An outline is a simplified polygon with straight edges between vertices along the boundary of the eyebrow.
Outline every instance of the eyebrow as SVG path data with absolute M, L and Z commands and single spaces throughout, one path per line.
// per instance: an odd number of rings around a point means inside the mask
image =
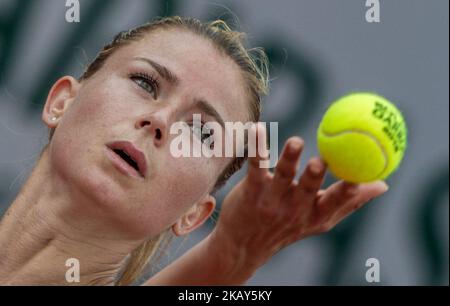
M 223 119 L 221 116 L 213 106 L 207 101 L 203 99 L 198 99 L 196 102 L 195 106 L 207 115 L 208 115 L 215 118 L 216 121 L 224 128 L 225 128 L 225 124 Z
M 177 85 L 178 82 L 179 84 L 179 78 L 172 72 L 166 67 L 160 64 L 159 64 L 152 60 L 147 58 L 141 57 L 136 57 L 133 59 L 144 62 L 152 66 L 158 73 L 164 79 L 168 82 L 173 85 Z
M 171 84 L 176 85 L 179 83 L 179 78 L 172 72 L 166 67 L 150 59 L 143 57 L 136 57 L 133 59 L 144 62 L 152 66 L 165 80 Z M 214 117 L 217 122 L 225 129 L 225 123 L 222 117 L 212 105 L 207 101 L 203 99 L 198 99 L 195 104 L 195 106 L 207 115 Z

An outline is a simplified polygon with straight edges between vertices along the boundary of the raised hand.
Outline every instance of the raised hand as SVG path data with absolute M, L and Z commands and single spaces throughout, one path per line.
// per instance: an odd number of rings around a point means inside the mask
M 354 184 L 342 181 L 338 181 L 326 189 L 320 189 L 326 172 L 326 164 L 318 157 L 311 158 L 299 180 L 295 180 L 300 158 L 304 145 L 303 139 L 296 137 L 289 138 L 284 147 L 274 173 L 264 168 L 259 168 L 259 162 L 265 154 L 258 155 L 249 159 L 248 174 L 230 192 L 224 200 L 218 222 L 212 236 L 217 244 L 221 244 L 227 252 L 239 257 L 241 261 L 256 268 L 265 263 L 271 256 L 284 247 L 306 237 L 326 232 L 356 210 L 372 199 L 379 196 L 388 190 L 388 186 L 382 181 L 365 184 Z M 263 125 L 256 125 L 250 132 L 262 136 L 256 141 L 265 143 L 266 132 Z

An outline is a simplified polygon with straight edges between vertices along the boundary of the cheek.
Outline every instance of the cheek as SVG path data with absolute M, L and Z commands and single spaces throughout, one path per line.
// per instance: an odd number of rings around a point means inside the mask
M 218 172 L 218 165 L 211 160 L 213 159 L 199 158 L 174 158 L 169 155 L 169 161 L 170 165 L 166 171 L 171 171 L 166 173 L 167 179 L 171 181 L 170 185 L 174 196 L 180 199 L 186 199 L 183 201 L 192 204 L 198 201 L 212 189 Z
M 142 220 L 152 227 L 149 231 L 157 233 L 176 222 L 191 206 L 201 200 L 213 187 L 218 173 L 217 164 L 212 161 L 207 161 L 203 158 L 174 158 L 170 156 L 158 161 L 161 162 L 157 175 L 151 183 L 148 192 L 148 196 L 151 200 L 145 205 L 145 209 L 141 211 Z
M 58 126 L 53 139 L 55 150 L 59 158 L 69 160 L 76 160 L 83 159 L 98 147 L 111 139 L 111 130 L 113 126 L 125 121 L 124 119 L 129 116 L 130 110 L 129 106 L 124 101 L 128 101 L 123 89 L 124 84 L 118 79 L 112 78 L 104 80 L 99 79 L 85 85 L 80 91 L 76 99 L 66 112 L 63 117 Z
M 92 133 L 92 127 L 101 128 L 105 128 L 108 121 L 111 124 L 121 119 L 119 117 L 127 114 L 127 110 L 126 103 L 122 102 L 127 100 L 120 95 L 121 89 L 119 88 L 107 90 L 112 86 L 107 86 L 98 88 L 94 83 L 82 92 L 73 106 L 69 115 L 69 119 L 76 125 L 83 130 L 88 130 Z
M 66 111 L 53 136 L 50 147 L 52 170 L 57 176 L 61 177 L 73 187 L 83 190 L 92 197 L 102 194 L 109 194 L 118 198 L 117 194 L 112 192 L 106 193 L 104 192 L 108 184 L 115 186 L 111 179 L 99 168 L 103 166 L 104 144 L 112 139 L 112 127 L 126 121 L 124 119 L 128 114 L 121 102 L 123 97 L 107 90 L 110 86 L 99 86 L 95 84 L 87 84 L 79 93 L 76 99 Z M 115 90 L 120 93 L 120 87 L 116 86 Z M 120 126 L 120 130 L 124 130 L 124 126 Z M 99 198 L 94 200 L 101 202 Z M 112 199 L 108 199 L 111 204 Z
M 108 128 L 112 124 L 122 120 L 130 116 L 133 112 L 137 112 L 140 104 L 136 100 L 137 98 L 130 92 L 131 88 L 129 83 L 118 75 L 114 74 L 110 76 L 99 75 L 90 82 L 85 84 L 78 96 L 73 106 L 70 111 L 72 116 L 77 122 L 80 128 L 84 128 L 84 130 L 89 130 L 92 134 L 92 126 L 94 125 L 98 128 Z
M 66 112 L 55 131 L 51 143 L 51 147 L 52 159 L 57 169 L 64 174 L 65 170 L 75 167 L 81 167 L 86 164 L 86 160 L 93 150 L 93 145 L 97 142 L 99 137 L 97 131 L 101 132 L 101 115 L 95 117 L 95 114 L 103 114 L 100 112 L 101 106 L 101 99 L 92 99 L 90 102 L 82 99 L 77 99 Z

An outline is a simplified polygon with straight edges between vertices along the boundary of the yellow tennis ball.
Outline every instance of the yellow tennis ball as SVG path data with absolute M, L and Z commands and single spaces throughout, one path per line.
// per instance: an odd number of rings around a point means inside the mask
M 335 176 L 348 182 L 359 183 L 385 179 L 398 167 L 403 157 L 407 144 L 407 128 L 401 112 L 388 100 L 374 93 L 359 92 L 350 94 L 339 99 L 330 106 L 324 115 L 317 132 L 318 149 L 322 158 L 327 164 L 329 169 Z

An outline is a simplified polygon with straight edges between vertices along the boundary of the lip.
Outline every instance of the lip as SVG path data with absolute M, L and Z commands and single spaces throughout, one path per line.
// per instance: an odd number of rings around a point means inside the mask
M 133 176 L 134 177 L 145 178 L 147 173 L 147 165 L 146 158 L 143 152 L 136 148 L 132 142 L 126 141 L 114 141 L 106 144 L 106 153 L 109 158 L 118 169 L 118 170 L 127 175 Z M 114 150 L 123 150 L 127 154 L 137 163 L 139 170 L 138 171 L 127 163 L 124 159 L 114 152 Z

